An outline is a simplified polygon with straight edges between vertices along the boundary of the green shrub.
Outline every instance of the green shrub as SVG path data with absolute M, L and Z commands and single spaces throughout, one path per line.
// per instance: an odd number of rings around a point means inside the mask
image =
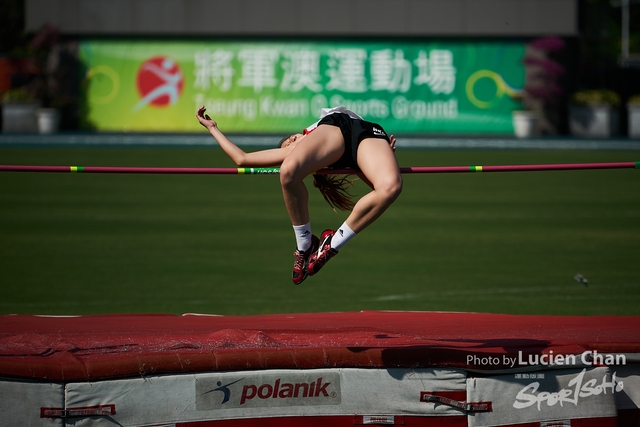
M 29 92 L 24 88 L 20 88 L 10 89 L 2 95 L 2 102 L 7 103 L 23 103 L 30 102 L 34 99 Z
M 576 92 L 572 97 L 572 103 L 578 105 L 603 105 L 603 104 L 616 106 L 620 104 L 620 98 L 618 94 L 609 90 L 597 89 L 599 90 L 588 90 Z

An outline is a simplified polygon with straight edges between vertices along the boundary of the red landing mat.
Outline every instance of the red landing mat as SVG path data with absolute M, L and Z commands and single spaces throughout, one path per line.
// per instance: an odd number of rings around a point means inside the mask
M 92 381 L 154 374 L 282 369 L 359 368 L 423 368 L 442 367 L 494 373 L 535 365 L 555 364 L 612 365 L 616 360 L 604 360 L 617 354 L 640 354 L 640 317 L 595 316 L 591 317 L 514 315 L 471 313 L 407 312 L 382 312 L 367 311 L 348 313 L 319 313 L 248 316 L 156 315 L 118 315 L 63 317 L 12 315 L 0 317 L 0 377 L 44 379 L 51 381 Z

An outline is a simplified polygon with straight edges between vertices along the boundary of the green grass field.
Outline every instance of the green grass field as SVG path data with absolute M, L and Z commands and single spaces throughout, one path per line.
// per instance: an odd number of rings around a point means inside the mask
M 405 175 L 404 193 L 380 220 L 352 241 L 321 272 L 297 287 L 290 282 L 294 237 L 281 197 L 277 176 L 170 175 L 100 175 L 25 173 L 0 173 L 0 313 L 67 314 L 128 313 L 207 313 L 237 315 L 268 313 L 377 310 L 459 311 L 581 315 L 640 315 L 640 170 L 626 170 L 424 175 Z M 233 166 L 218 148 L 133 148 L 111 147 L 31 148 L 1 147 L 1 164 L 221 167 Z M 638 161 L 639 152 L 570 151 L 398 150 L 397 155 L 402 166 Z M 333 212 L 310 185 L 313 232 L 340 226 L 347 214 Z M 587 287 L 573 279 L 578 272 L 590 280 Z M 366 189 L 360 182 L 355 191 L 360 194 Z

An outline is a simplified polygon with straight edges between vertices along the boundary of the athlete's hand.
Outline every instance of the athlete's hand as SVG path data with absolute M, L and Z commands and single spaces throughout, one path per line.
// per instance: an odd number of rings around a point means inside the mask
M 396 139 L 394 135 L 390 135 L 390 146 L 395 153 L 396 149 L 396 145 L 395 147 L 396 141 Z
M 211 119 L 209 115 L 205 114 L 206 110 L 205 106 L 203 105 L 197 110 L 196 115 L 197 118 L 201 125 L 208 129 L 215 128 L 217 128 L 217 123 L 212 119 Z

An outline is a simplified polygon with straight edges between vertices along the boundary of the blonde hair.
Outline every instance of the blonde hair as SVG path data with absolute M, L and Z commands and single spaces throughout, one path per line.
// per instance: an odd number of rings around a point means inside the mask
M 324 198 L 334 211 L 336 208 L 344 211 L 351 211 L 355 205 L 353 199 L 354 195 L 349 192 L 348 188 L 352 186 L 355 179 L 349 179 L 349 176 L 326 175 L 314 174 L 314 186 L 319 189 Z

